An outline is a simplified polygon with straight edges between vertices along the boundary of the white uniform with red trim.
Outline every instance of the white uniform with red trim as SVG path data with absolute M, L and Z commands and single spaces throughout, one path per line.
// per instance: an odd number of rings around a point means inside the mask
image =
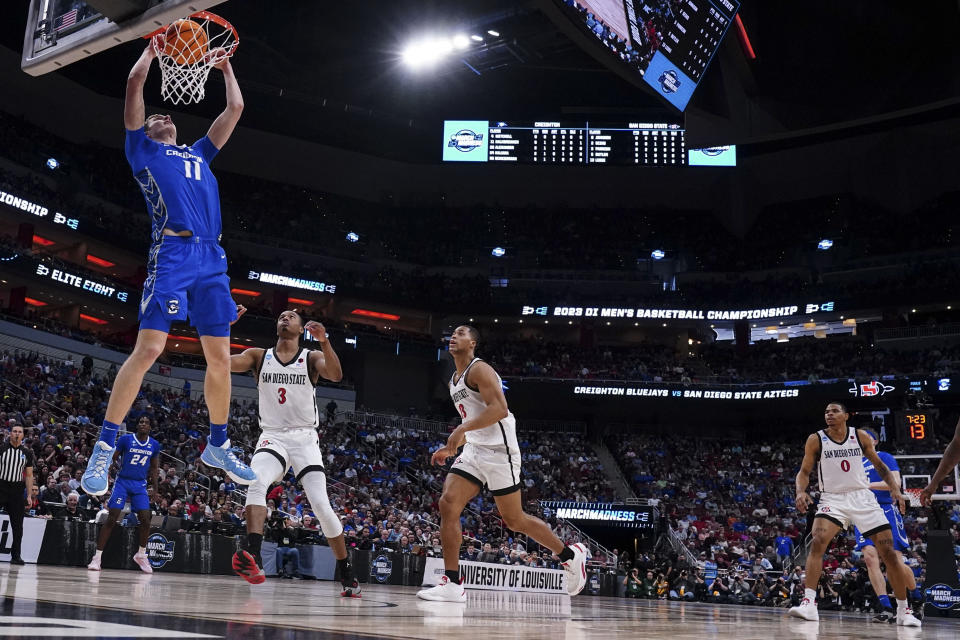
M 451 472 L 473 481 L 482 487 L 486 487 L 495 495 L 508 494 L 520 488 L 520 451 L 516 433 L 516 423 L 514 415 L 508 412 L 507 417 L 491 425 L 467 432 L 464 448 L 453 464 Z M 466 421 L 479 415 L 487 406 L 478 390 L 467 385 L 469 372 L 480 359 L 474 358 L 459 377 L 454 373 L 449 384 L 451 397 L 462 419 Z M 497 381 L 502 384 L 498 374 Z
M 846 435 L 842 441 L 834 441 L 825 429 L 817 432 L 820 443 L 818 472 L 821 495 L 816 516 L 825 518 L 846 529 L 853 525 L 868 536 L 890 526 L 888 521 L 873 492 L 869 490 L 869 479 L 863 465 L 863 448 L 855 428 L 848 426 Z

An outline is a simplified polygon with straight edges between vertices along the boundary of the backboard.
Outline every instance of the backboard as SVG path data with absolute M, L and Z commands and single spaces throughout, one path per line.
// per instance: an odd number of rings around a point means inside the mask
M 919 489 L 926 487 L 937 468 L 943 456 L 942 454 L 920 454 L 916 455 L 894 455 L 900 468 L 902 490 Z M 947 475 L 933 496 L 934 500 L 960 501 L 960 470 L 955 466 Z
M 227 0 L 127 0 L 123 2 L 90 0 L 31 0 L 24 39 L 21 67 L 25 72 L 35 76 L 47 73 L 120 44 L 142 37 L 175 20 L 222 3 Z M 115 22 L 97 8 L 110 6 L 111 10 L 118 5 L 147 8 L 141 12 L 134 8 L 133 16 Z

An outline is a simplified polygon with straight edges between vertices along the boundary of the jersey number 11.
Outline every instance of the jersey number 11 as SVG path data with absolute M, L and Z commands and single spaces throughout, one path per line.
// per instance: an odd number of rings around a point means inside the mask
M 201 180 L 200 162 L 194 161 L 184 160 L 186 178 L 189 179 Z

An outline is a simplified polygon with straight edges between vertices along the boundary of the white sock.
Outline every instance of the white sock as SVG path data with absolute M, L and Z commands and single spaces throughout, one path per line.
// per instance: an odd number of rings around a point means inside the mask
M 807 599 L 811 602 L 815 602 L 816 598 L 816 591 L 813 589 L 805 588 L 804 594 Z
M 103 550 L 96 550 L 94 555 L 93 560 L 99 560 L 101 559 L 102 551 Z
M 146 548 L 141 546 L 138 551 L 138 555 L 145 555 L 146 551 Z
M 907 600 L 901 600 L 897 599 L 897 609 L 898 613 L 904 613 L 908 607 L 908 603 Z

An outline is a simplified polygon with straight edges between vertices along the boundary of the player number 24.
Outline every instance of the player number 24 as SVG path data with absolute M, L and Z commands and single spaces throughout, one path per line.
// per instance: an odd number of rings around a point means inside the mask
M 201 180 L 201 176 L 200 165 L 199 161 L 194 161 L 184 160 L 185 174 L 186 178 L 189 179 Z
M 143 454 L 135 454 L 131 457 L 130 462 L 131 466 L 136 465 L 146 466 L 150 458 L 151 457 Z

